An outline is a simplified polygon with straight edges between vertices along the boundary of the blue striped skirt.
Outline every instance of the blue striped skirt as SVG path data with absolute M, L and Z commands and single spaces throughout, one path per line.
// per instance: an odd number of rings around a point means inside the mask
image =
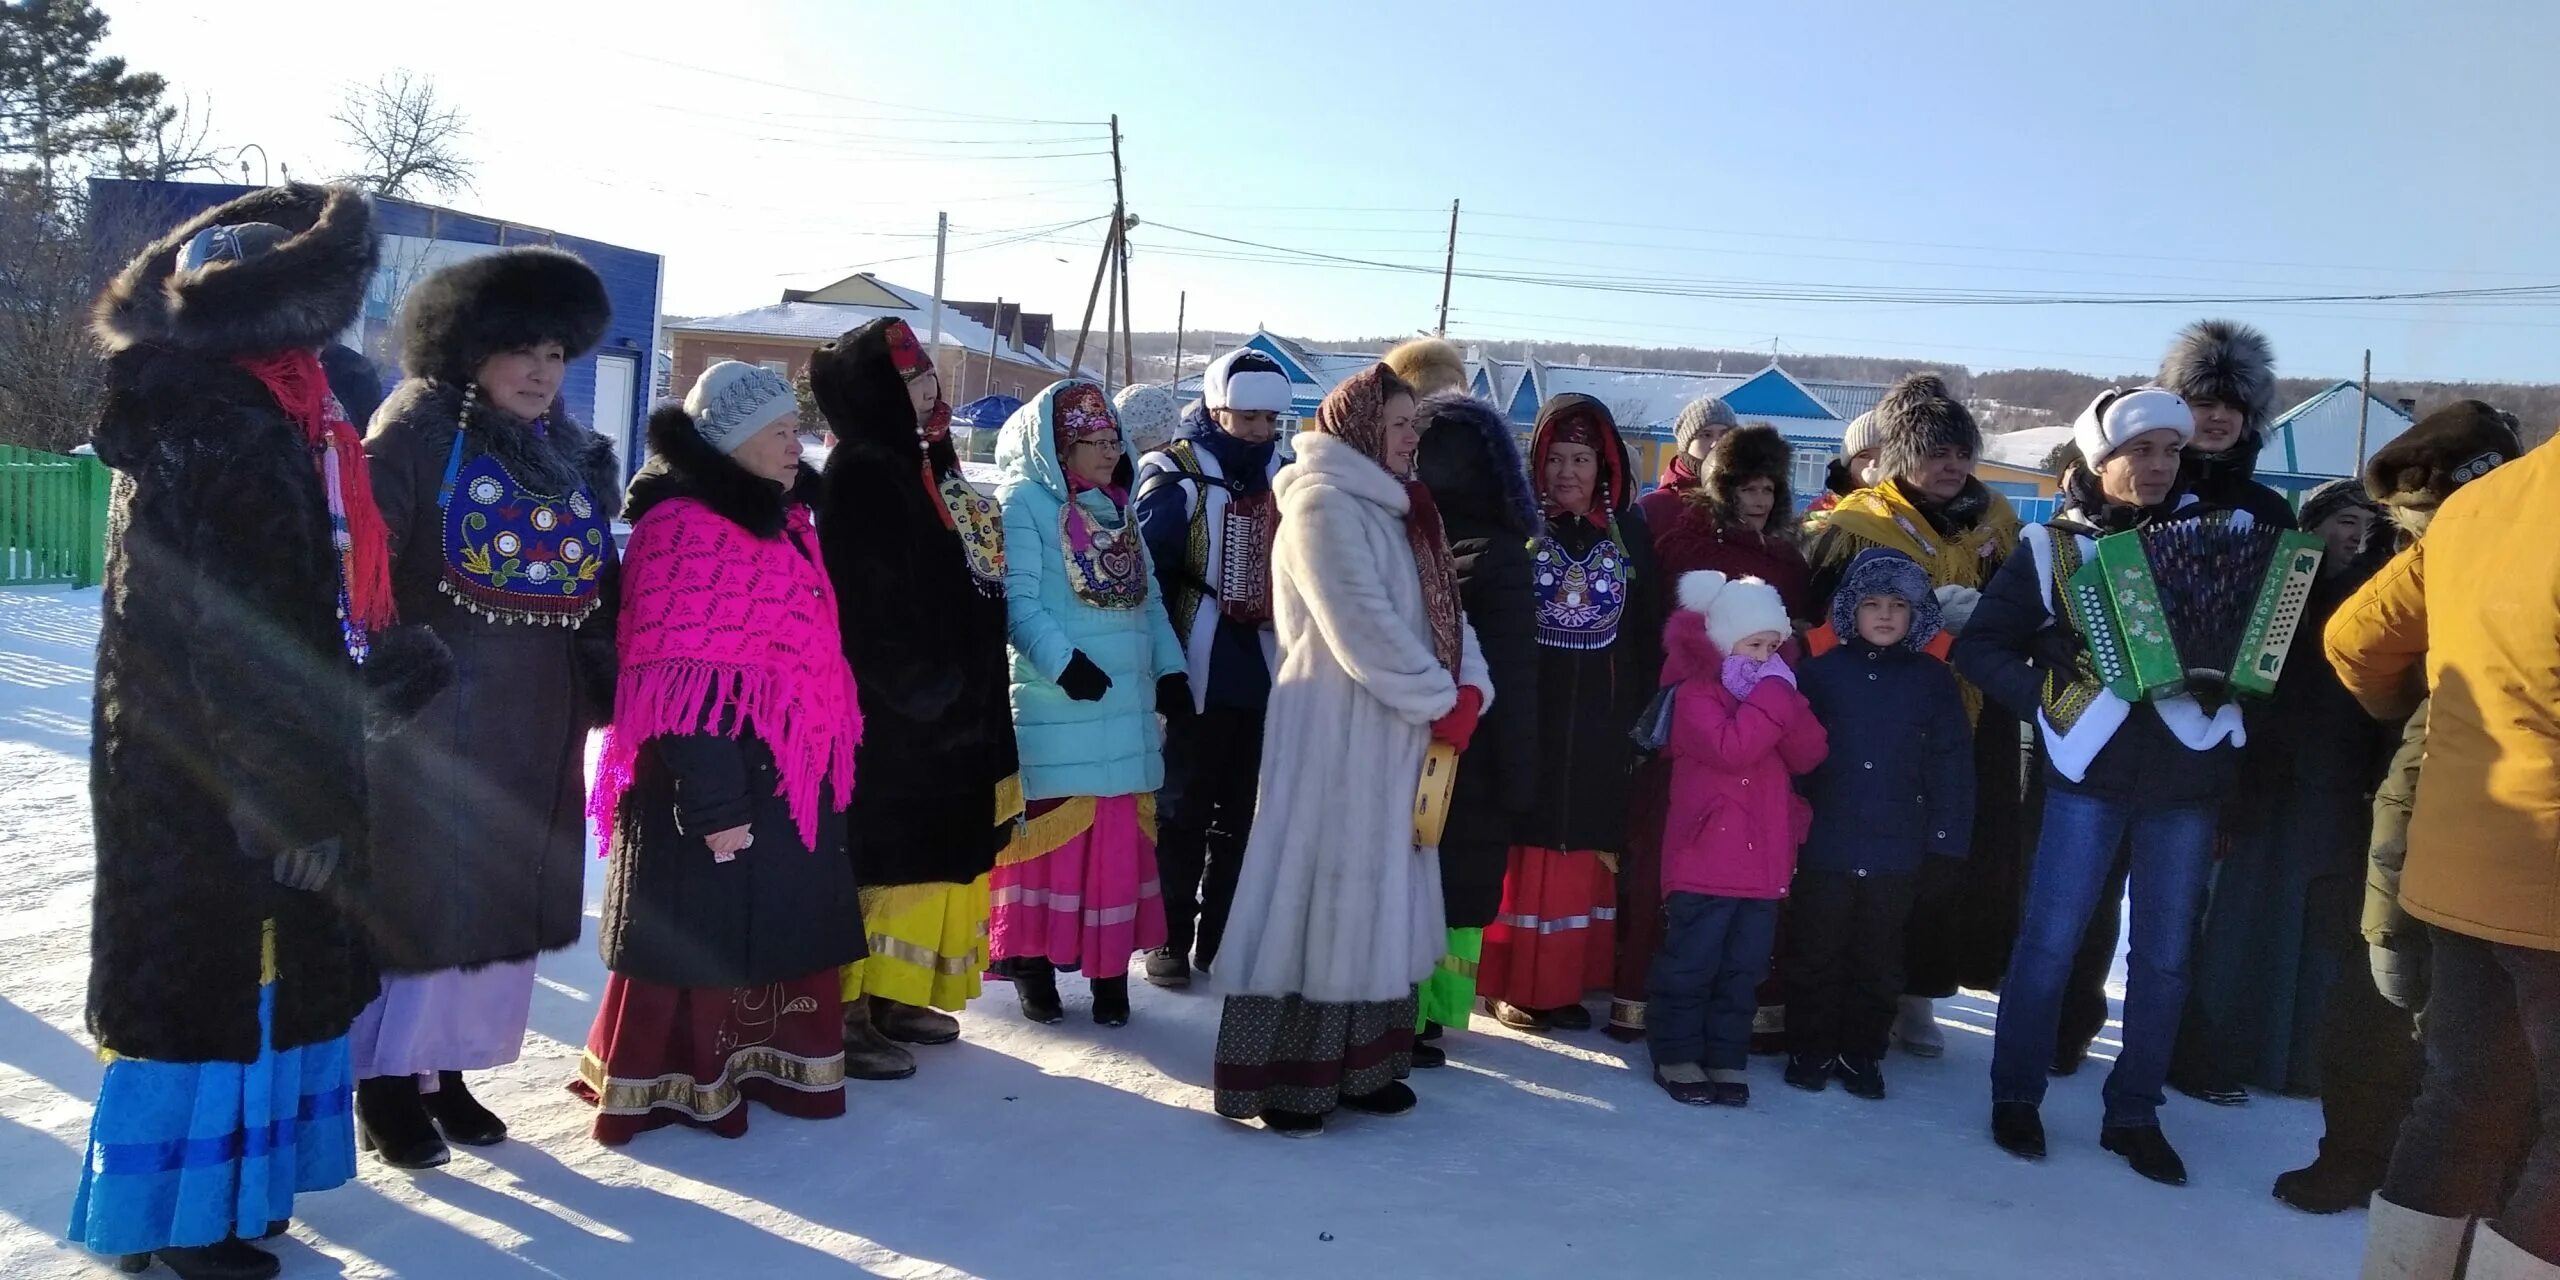
M 254 1063 L 174 1063 L 122 1058 L 109 1061 L 101 1083 L 68 1234 L 72 1241 L 104 1255 L 213 1244 L 233 1235 L 253 1240 L 274 1223 L 291 1217 L 294 1195 L 339 1186 L 356 1173 L 349 1043 L 342 1037 L 292 1050 L 266 1050 Z M 261 1043 L 272 1040 L 273 985 L 260 993 Z

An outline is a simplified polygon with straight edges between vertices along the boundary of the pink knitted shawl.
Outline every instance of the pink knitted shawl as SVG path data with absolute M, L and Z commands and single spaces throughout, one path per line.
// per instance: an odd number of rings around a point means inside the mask
M 614 720 L 608 731 L 589 811 L 609 842 L 615 808 L 631 783 L 639 748 L 652 737 L 696 732 L 755 733 L 775 754 L 780 789 L 805 846 L 816 847 L 823 782 L 835 807 L 848 805 L 854 784 L 854 752 L 862 731 L 855 681 L 842 654 L 835 594 L 819 560 L 814 528 L 806 506 L 792 505 L 783 537 L 759 538 L 694 499 L 671 499 L 647 513 L 634 528 L 620 568 L 619 671 Z

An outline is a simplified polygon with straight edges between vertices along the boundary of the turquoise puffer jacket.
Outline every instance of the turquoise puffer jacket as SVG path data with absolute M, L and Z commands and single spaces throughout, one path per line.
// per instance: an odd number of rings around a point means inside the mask
M 1071 588 L 1061 525 L 1069 488 L 1055 445 L 1054 418 L 1062 391 L 1089 384 L 1062 380 L 1019 409 L 1002 427 L 996 454 L 1005 543 L 1012 699 L 1025 800 L 1152 793 L 1162 785 L 1162 732 L 1155 713 L 1155 681 L 1186 670 L 1185 657 L 1170 625 L 1133 514 L 1100 491 L 1087 490 L 1074 499 L 1128 539 L 1137 558 L 1144 602 L 1137 608 L 1102 608 L 1085 602 Z M 1098 702 L 1077 702 L 1056 683 L 1078 650 L 1110 676 L 1111 688 Z

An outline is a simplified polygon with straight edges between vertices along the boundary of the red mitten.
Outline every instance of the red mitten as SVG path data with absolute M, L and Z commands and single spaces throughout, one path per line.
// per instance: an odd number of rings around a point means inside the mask
M 1433 740 L 1447 745 L 1461 753 L 1465 751 L 1479 723 L 1483 705 L 1482 692 L 1471 686 L 1461 686 L 1458 691 L 1457 702 L 1451 711 L 1431 724 L 1431 736 Z

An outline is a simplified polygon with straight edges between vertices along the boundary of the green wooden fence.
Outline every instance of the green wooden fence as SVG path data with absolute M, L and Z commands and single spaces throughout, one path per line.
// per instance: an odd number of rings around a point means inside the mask
M 0 585 L 66 584 L 83 588 L 97 586 L 103 575 L 110 472 L 93 457 L 66 457 L 13 446 L 0 446 Z

